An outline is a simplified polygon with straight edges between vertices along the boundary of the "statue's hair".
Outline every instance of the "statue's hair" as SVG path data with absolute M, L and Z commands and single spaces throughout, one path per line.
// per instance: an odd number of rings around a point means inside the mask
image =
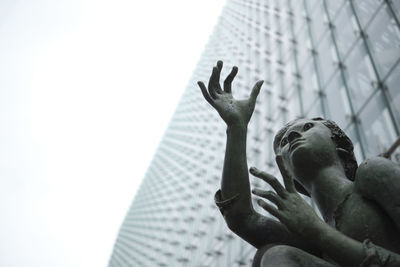
M 336 145 L 337 151 L 340 158 L 345 171 L 346 177 L 350 180 L 354 181 L 356 172 L 358 165 L 353 151 L 354 147 L 350 139 L 344 132 L 335 122 L 318 117 L 310 119 L 316 121 L 321 121 L 328 128 L 329 128 L 332 134 L 331 138 Z M 301 118 L 292 121 L 286 124 L 275 136 L 273 146 L 276 154 L 282 138 L 290 126 L 294 124 L 294 123 Z

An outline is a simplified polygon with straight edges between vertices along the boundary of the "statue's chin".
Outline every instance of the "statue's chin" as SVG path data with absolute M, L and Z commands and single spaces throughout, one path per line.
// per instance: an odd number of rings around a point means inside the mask
M 307 177 L 309 178 L 319 170 L 334 164 L 335 158 L 333 154 L 328 150 L 324 148 L 320 148 L 312 147 L 306 144 L 302 144 L 302 145 L 295 148 L 291 153 L 290 157 L 293 170 L 297 176 Z
M 293 149 L 290 153 L 290 156 L 293 167 L 298 168 L 302 168 L 307 167 L 305 166 L 309 164 L 309 158 L 311 153 L 305 144 L 301 144 Z
M 304 175 L 305 174 L 311 174 L 312 170 L 314 170 L 319 167 L 321 167 L 321 155 L 309 147 L 305 144 L 296 147 L 291 153 L 291 161 L 293 168 L 293 169 L 296 173 L 299 172 Z

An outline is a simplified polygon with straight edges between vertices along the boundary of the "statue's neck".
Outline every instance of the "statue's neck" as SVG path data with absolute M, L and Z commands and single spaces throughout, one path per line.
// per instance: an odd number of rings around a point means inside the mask
M 322 215 L 327 222 L 333 222 L 334 217 L 334 213 L 338 205 L 345 199 L 346 195 L 350 193 L 352 189 L 352 182 L 346 178 L 343 168 L 336 166 L 331 166 L 323 169 L 318 172 L 312 181 L 310 185 L 311 197 L 316 203 Z

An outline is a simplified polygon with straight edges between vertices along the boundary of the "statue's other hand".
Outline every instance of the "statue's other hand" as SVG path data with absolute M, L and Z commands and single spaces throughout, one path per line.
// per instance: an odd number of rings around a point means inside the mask
M 253 167 L 249 170 L 252 174 L 268 183 L 275 191 L 266 191 L 258 189 L 253 189 L 252 193 L 271 202 L 276 205 L 276 207 L 261 199 L 256 202 L 264 209 L 277 218 L 291 231 L 305 237 L 313 233 L 315 227 L 321 223 L 324 223 L 318 216 L 312 208 L 298 193 L 295 188 L 292 178 L 288 172 L 284 169 L 283 165 L 282 158 L 277 157 L 277 162 L 284 180 L 285 187 L 281 185 L 279 181 L 273 176 L 267 173 L 260 171 Z
M 249 98 L 244 100 L 237 100 L 233 98 L 231 90 L 231 84 L 239 69 L 235 65 L 231 72 L 224 81 L 223 91 L 220 84 L 220 75 L 223 65 L 223 61 L 218 61 L 216 66 L 214 67 L 208 84 L 208 89 L 201 80 L 198 83 L 204 97 L 210 105 L 214 107 L 228 126 L 237 125 L 242 125 L 247 126 L 255 107 L 256 99 L 260 91 L 263 81 L 258 81 L 253 88 Z

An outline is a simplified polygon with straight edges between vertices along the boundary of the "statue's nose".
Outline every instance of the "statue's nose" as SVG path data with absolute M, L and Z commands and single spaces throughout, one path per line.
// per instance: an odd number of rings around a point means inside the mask
M 299 132 L 295 131 L 291 131 L 288 135 L 288 140 L 290 143 L 297 139 L 301 137 L 301 134 Z

